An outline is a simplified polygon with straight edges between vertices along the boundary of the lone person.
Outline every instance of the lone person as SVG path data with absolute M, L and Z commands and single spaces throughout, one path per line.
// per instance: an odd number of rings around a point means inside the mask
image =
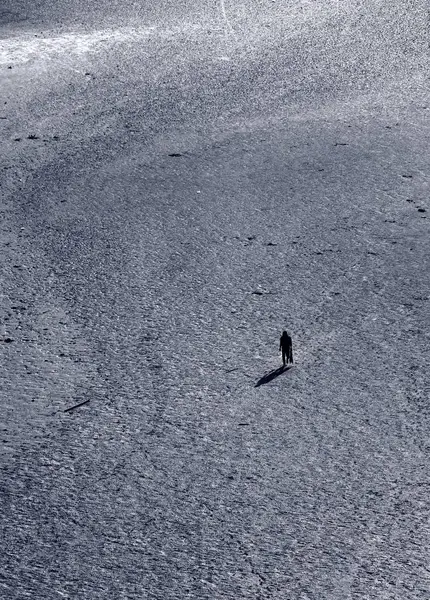
M 282 355 L 283 365 L 285 366 L 286 363 L 293 363 L 292 340 L 290 336 L 287 331 L 283 331 L 282 335 L 280 338 L 280 345 L 279 350 L 282 350 Z

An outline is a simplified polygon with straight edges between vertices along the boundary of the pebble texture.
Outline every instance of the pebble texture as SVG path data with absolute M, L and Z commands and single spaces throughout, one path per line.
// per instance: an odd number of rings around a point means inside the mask
M 1 250 L 0 356 L 0 475 L 1 531 L 0 596 L 10 599 L 84 599 L 421 600 L 430 597 L 429 447 L 429 133 L 425 6 L 403 7 L 401 2 L 303 2 L 193 3 L 90 3 L 7 2 L 0 12 Z M 292 335 L 296 365 L 276 376 L 261 379 L 280 365 L 279 335 L 285 327 Z

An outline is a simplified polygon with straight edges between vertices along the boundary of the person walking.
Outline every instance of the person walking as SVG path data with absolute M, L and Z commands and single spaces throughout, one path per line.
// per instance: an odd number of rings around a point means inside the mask
M 288 332 L 284 330 L 280 338 L 280 345 L 279 350 L 282 351 L 282 358 L 284 367 L 288 363 L 294 364 L 293 363 L 292 340 Z

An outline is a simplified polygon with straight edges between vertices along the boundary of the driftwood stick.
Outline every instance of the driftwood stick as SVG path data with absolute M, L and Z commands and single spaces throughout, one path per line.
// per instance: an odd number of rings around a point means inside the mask
M 90 402 L 90 400 L 88 399 L 68 408 L 64 409 L 64 412 L 68 412 L 73 410 L 86 404 Z

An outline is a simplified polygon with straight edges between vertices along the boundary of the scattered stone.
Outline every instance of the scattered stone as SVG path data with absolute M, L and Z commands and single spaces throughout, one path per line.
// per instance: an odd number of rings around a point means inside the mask
M 405 178 L 412 178 L 414 177 L 410 174 L 403 174 L 402 177 Z
M 247 239 L 251 241 L 251 240 L 255 240 L 256 238 L 256 236 L 254 235 L 250 236 L 248 236 Z
M 172 157 L 180 157 L 183 155 L 180 153 L 169 153 L 169 155 L 167 156 Z
M 8 66 L 8 69 L 12 69 L 13 67 L 12 66 Z
M 256 290 L 251 293 L 254 295 L 262 295 L 265 293 L 259 290 Z
M 422 208 L 418 208 L 418 210 L 417 208 L 418 212 L 422 213 L 426 212 L 426 209 Z
M 348 144 L 349 143 L 341 142 L 337 142 L 333 145 L 338 146 L 347 146 Z
M 3 339 L 4 343 L 10 343 L 14 341 L 12 338 L 8 337 L 7 337 Z
M 13 139 L 15 140 L 14 141 L 18 142 L 22 140 L 22 138 L 18 137 Z
M 34 134 L 31 134 L 27 136 L 27 139 L 32 140 L 36 140 L 40 138 Z
M 275 246 L 279 245 L 277 243 L 269 242 L 265 245 L 270 246 Z

